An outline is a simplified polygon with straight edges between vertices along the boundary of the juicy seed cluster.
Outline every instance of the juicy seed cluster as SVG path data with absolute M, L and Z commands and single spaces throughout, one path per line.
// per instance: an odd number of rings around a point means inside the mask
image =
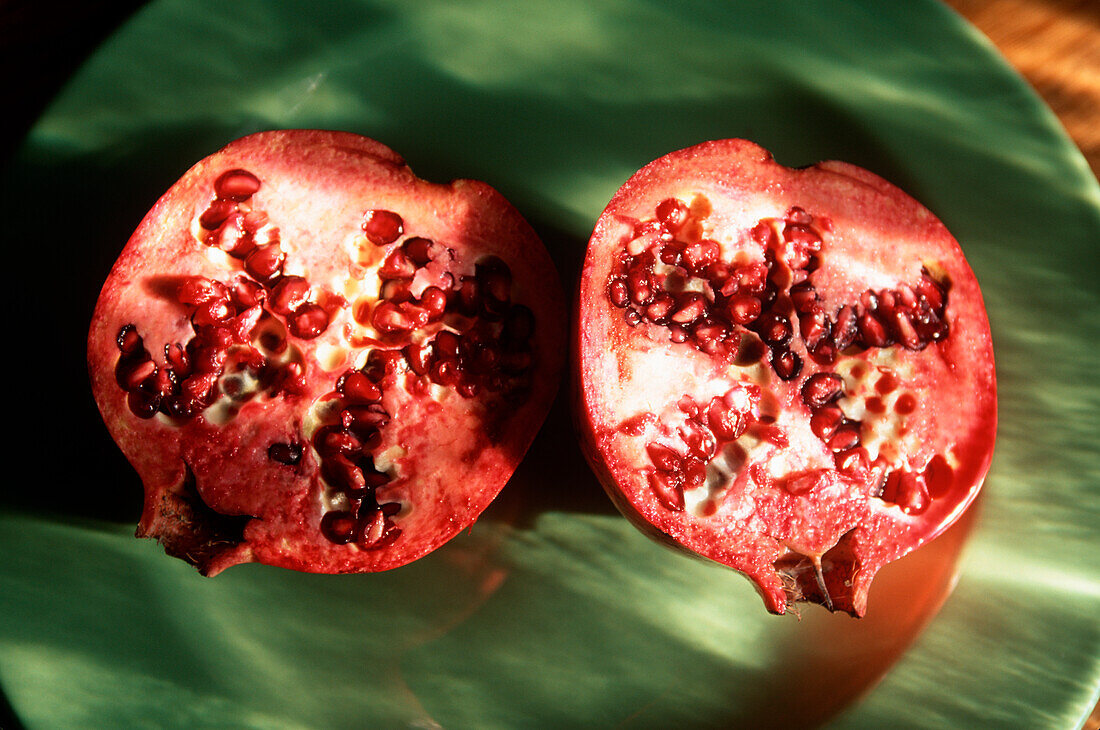
M 305 371 L 300 363 L 273 364 L 253 342 L 256 326 L 275 313 L 283 317 L 290 334 L 301 339 L 314 339 L 329 326 L 329 314 L 322 306 L 310 300 L 311 286 L 303 277 L 282 275 L 285 256 L 279 245 L 277 229 L 267 227 L 267 214 L 250 206 L 251 198 L 262 187 L 259 178 L 244 169 L 232 169 L 221 174 L 214 182 L 214 199 L 199 217 L 200 243 L 220 248 L 241 262 L 242 272 L 226 282 L 196 276 L 185 279 L 177 289 L 177 301 L 188 308 L 194 336 L 185 343 L 170 343 L 164 346 L 164 365 L 155 363 L 133 323 L 125 325 L 118 334 L 120 358 L 116 366 L 116 381 L 127 394 L 129 409 L 140 418 L 151 418 L 159 412 L 178 420 L 190 420 L 218 398 L 218 381 L 226 373 L 247 371 L 258 384 L 257 390 L 294 395 L 305 391 Z M 266 342 L 267 350 L 283 351 L 286 341 Z M 247 397 L 246 393 L 229 392 L 230 397 Z M 261 244 L 256 237 L 262 230 L 265 240 Z
M 533 385 L 534 357 L 531 340 L 535 330 L 535 315 L 529 307 L 512 301 L 512 272 L 499 257 L 486 257 L 475 264 L 473 272 L 457 277 L 440 267 L 453 263 L 454 252 L 437 242 L 413 235 L 398 243 L 406 227 L 401 215 L 389 210 L 369 210 L 364 217 L 363 230 L 371 244 L 381 247 L 393 245 L 378 271 L 383 284 L 377 301 L 366 300 L 352 310 L 358 324 L 372 326 L 378 335 L 360 368 L 347 371 L 337 380 L 331 412 L 339 415 L 316 432 L 312 443 L 321 460 L 323 478 L 330 487 L 346 497 L 349 506 L 327 511 L 321 520 L 321 533 L 334 544 L 353 544 L 362 549 L 376 549 L 392 544 L 401 533 L 392 518 L 401 512 L 400 502 L 379 503 L 375 491 L 391 481 L 392 476 L 376 468 L 375 458 L 382 441 L 381 433 L 392 417 L 382 404 L 384 392 L 398 388 L 416 396 L 431 396 L 433 386 L 452 389 L 465 398 L 501 398 L 512 404 L 526 399 Z M 433 281 L 416 295 L 418 276 Z
M 721 449 L 740 438 L 749 428 L 764 420 L 759 416 L 760 388 L 754 385 L 742 384 L 730 389 L 722 396 L 715 396 L 709 402 L 700 403 L 685 394 L 676 405 L 685 418 L 676 428 L 674 434 L 652 413 L 645 413 L 621 425 L 620 430 L 629 435 L 640 436 L 647 426 L 658 424 L 659 440 L 647 444 L 646 452 L 654 468 L 646 473 L 650 487 L 665 509 L 683 511 L 685 507 L 684 491 L 702 487 L 707 479 L 707 464 Z M 678 449 L 663 441 L 680 441 L 686 448 Z
M 610 304 L 624 310 L 624 320 L 630 327 L 648 326 L 650 338 L 665 330 L 670 341 L 742 365 L 765 360 L 781 381 L 797 381 L 806 366 L 803 357 L 812 358 L 815 372 L 806 376 L 800 386 L 802 399 L 810 413 L 810 428 L 832 454 L 838 471 L 863 482 L 878 477 L 878 495 L 914 514 L 926 509 L 933 491 L 926 486 L 934 481 L 942 492 L 950 482 L 950 467 L 941 455 L 933 459 L 935 475 L 913 475 L 874 464 L 861 444 L 861 422 L 847 417 L 836 403 L 845 394 L 842 376 L 829 371 L 841 354 L 852 355 L 871 349 L 899 346 L 918 351 L 949 336 L 946 312 L 949 291 L 924 268 L 918 282 L 861 294 L 859 301 L 827 308 L 812 283 L 812 274 L 820 267 L 830 225 L 796 205 L 780 218 L 761 219 L 748 236 L 763 252 L 758 259 L 739 254 L 733 264 L 724 259 L 721 245 L 705 236 L 705 214 L 673 197 L 657 203 L 653 218 L 637 221 L 632 239 L 625 244 L 605 290 Z M 656 441 L 646 448 L 654 468 L 649 484 L 661 503 L 670 509 L 683 510 L 683 490 L 699 487 L 705 479 L 707 461 L 715 454 L 678 453 Z M 710 418 L 699 421 L 710 435 L 705 441 L 723 440 L 722 429 Z M 901 414 L 909 405 L 900 397 L 895 408 Z M 632 421 L 623 427 L 628 432 L 637 425 Z
M 267 314 L 263 306 L 265 292 L 255 282 L 242 277 L 228 284 L 200 277 L 191 277 L 180 286 L 178 300 L 191 309 L 191 324 L 195 334 L 185 343 L 170 343 L 164 346 L 164 362 L 161 366 L 154 360 L 133 323 L 123 326 L 117 338 L 120 355 L 115 371 L 117 384 L 126 391 L 129 409 L 140 418 L 151 418 L 159 412 L 179 421 L 190 420 L 213 403 L 219 396 L 218 383 L 224 374 L 248 372 L 257 385 L 253 391 L 298 395 L 305 390 L 305 371 L 299 362 L 273 363 L 253 341 L 253 330 Z M 226 391 L 235 400 L 251 397 L 250 393 Z

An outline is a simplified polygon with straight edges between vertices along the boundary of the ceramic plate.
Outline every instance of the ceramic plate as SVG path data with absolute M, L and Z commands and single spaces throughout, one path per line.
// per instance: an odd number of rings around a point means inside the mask
M 1100 405 L 1098 385 L 1100 188 L 1048 109 L 973 28 L 935 2 L 539 0 L 519 2 L 243 0 L 227 3 L 157 0 L 145 7 L 92 56 L 39 120 L 1 181 L 6 239 L 8 402 L 21 436 L 7 460 L 31 475 L 9 479 L 0 504 L 0 687 L 27 728 L 145 727 L 226 728 L 913 727 L 1072 728 L 1088 716 L 1100 685 Z M 983 497 L 958 527 L 880 575 L 862 621 L 812 607 L 784 617 L 767 615 L 749 583 L 735 573 L 667 551 L 644 538 L 614 512 L 575 446 L 565 394 L 511 485 L 477 525 L 425 560 L 387 574 L 327 578 L 248 564 L 208 580 L 133 534 L 141 488 L 98 419 L 84 373 L 84 337 L 96 295 L 111 263 L 146 209 L 193 162 L 246 132 L 287 127 L 322 127 L 360 132 L 391 145 L 428 179 L 481 178 L 501 190 L 540 231 L 568 283 L 575 278 L 592 224 L 614 191 L 634 170 L 666 152 L 716 137 L 750 137 L 789 166 L 840 158 L 868 168 L 900 185 L 935 211 L 958 237 L 984 288 L 998 359 L 1001 418 L 998 448 Z

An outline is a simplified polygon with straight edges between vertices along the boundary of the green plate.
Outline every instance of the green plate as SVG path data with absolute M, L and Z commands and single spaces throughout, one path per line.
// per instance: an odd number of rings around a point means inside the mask
M 0 688 L 27 728 L 589 728 L 742 727 L 1073 728 L 1087 717 L 1100 687 L 1100 474 L 1098 403 L 1100 188 L 1048 110 L 973 28 L 936 2 L 567 0 L 473 1 L 362 0 L 358 2 L 157 0 L 141 11 L 92 56 L 37 123 L 2 179 L 9 298 L 7 403 L 22 436 L 7 458 L 13 469 L 26 455 L 30 476 L 7 480 L 0 509 Z M 424 176 L 484 178 L 515 202 L 544 237 L 568 283 L 576 275 L 590 228 L 612 193 L 637 168 L 662 154 L 707 139 L 741 136 L 760 142 L 788 166 L 842 158 L 883 174 L 932 207 L 959 238 L 984 288 L 997 349 L 1002 417 L 998 449 L 982 500 L 948 535 L 882 572 L 863 621 L 804 607 L 801 617 L 767 615 L 747 580 L 651 544 L 613 511 L 575 446 L 564 396 L 516 477 L 479 524 L 427 559 L 387 574 L 325 578 L 249 564 L 209 580 L 132 535 L 141 489 L 98 420 L 84 377 L 83 339 L 98 287 L 124 241 L 159 194 L 194 161 L 246 132 L 275 127 L 324 127 L 362 132 L 395 148 Z

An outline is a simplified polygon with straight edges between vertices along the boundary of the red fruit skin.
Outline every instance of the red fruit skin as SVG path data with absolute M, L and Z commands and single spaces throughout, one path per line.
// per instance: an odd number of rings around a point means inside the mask
M 744 139 L 711 141 L 669 154 L 642 168 L 621 187 L 600 217 L 591 236 L 576 301 L 573 368 L 575 416 L 583 453 L 616 507 L 642 531 L 663 544 L 741 571 L 753 582 L 769 611 L 782 615 L 795 600 L 815 603 L 859 617 L 865 614 L 870 583 L 878 570 L 944 532 L 966 509 L 979 492 L 991 462 L 997 422 L 996 379 L 989 325 L 978 283 L 954 238 L 931 212 L 891 183 L 852 164 L 830 161 L 799 169 L 783 167 L 764 149 Z M 884 473 L 862 480 L 839 474 L 823 444 L 809 433 L 809 409 L 800 398 L 799 386 L 812 374 L 832 369 L 815 363 L 797 337 L 790 347 L 806 360 L 801 374 L 788 384 L 769 372 L 764 379 L 765 402 L 770 398 L 786 441 L 769 449 L 766 459 L 789 458 L 815 479 L 805 494 L 796 479 L 755 486 L 750 475 L 751 458 L 735 476 L 737 488 L 718 496 L 717 512 L 707 515 L 667 508 L 646 483 L 644 445 L 653 435 L 625 436 L 622 425 L 643 411 L 659 412 L 684 394 L 706 393 L 701 402 L 736 381 L 761 383 L 686 345 L 669 344 L 668 334 L 655 324 L 627 325 L 623 310 L 609 303 L 607 289 L 620 253 L 662 201 L 674 196 L 689 202 L 695 194 L 708 199 L 705 237 L 723 240 L 725 260 L 761 261 L 761 249 L 750 233 L 760 219 L 780 220 L 795 205 L 816 215 L 826 234 L 819 267 L 809 277 L 828 308 L 859 301 L 860 293 L 919 279 L 923 265 L 949 278 L 948 337 L 915 353 L 898 346 L 846 355 L 841 359 L 876 366 L 875 352 L 890 353 L 889 368 L 914 371 L 904 387 L 916 395 L 915 410 L 901 421 L 907 426 L 897 468 L 924 468 L 933 456 L 949 449 L 955 466 L 949 489 L 916 515 L 876 498 Z M 672 359 L 667 369 L 652 368 L 654 352 Z
M 398 567 L 428 554 L 471 525 L 505 485 L 540 428 L 555 395 L 564 358 L 565 322 L 563 295 L 553 263 L 532 228 L 500 194 L 484 183 L 464 179 L 440 185 L 417 178 L 398 154 L 376 141 L 349 133 L 309 130 L 261 132 L 238 140 L 196 164 L 157 201 L 125 246 L 102 288 L 88 334 L 88 363 L 92 390 L 107 428 L 144 483 L 145 499 L 137 536 L 158 539 L 169 553 L 193 563 L 206 576 L 236 564 L 254 562 L 317 573 L 374 572 Z M 405 234 L 433 238 L 454 252 L 445 265 L 458 274 L 473 273 L 476 260 L 492 254 L 508 262 L 515 282 L 514 300 L 532 309 L 538 325 L 531 343 L 534 360 L 528 395 L 504 402 L 484 396 L 464 399 L 452 391 L 438 400 L 419 397 L 387 380 L 382 403 L 392 418 L 375 453 L 389 452 L 396 473 L 377 493 L 377 503 L 400 502 L 402 511 L 393 521 L 402 532 L 391 545 L 371 550 L 329 542 L 318 529 L 331 494 L 320 473 L 320 457 L 309 441 L 340 377 L 375 344 L 354 320 L 352 297 L 376 297 L 379 283 L 370 274 L 402 239 L 384 248 L 365 242 L 361 226 L 365 210 L 398 210 L 405 218 Z M 304 273 L 318 291 L 331 322 L 315 339 L 287 338 L 307 373 L 300 395 L 264 391 L 238 405 L 236 414 L 221 423 L 211 411 L 177 424 L 160 414 L 146 420 L 133 415 L 115 378 L 120 328 L 134 323 L 153 359 L 163 367 L 165 344 L 186 341 L 194 335 L 186 308 L 175 299 L 181 279 L 195 275 L 224 281 L 242 272 L 242 262 L 196 240 L 197 220 L 212 201 L 214 179 L 229 169 L 246 169 L 262 181 L 251 201 L 279 230 L 289 273 Z M 298 464 L 279 463 L 267 451 L 279 443 L 303 446 Z M 400 348 L 406 340 L 387 340 L 386 349 Z

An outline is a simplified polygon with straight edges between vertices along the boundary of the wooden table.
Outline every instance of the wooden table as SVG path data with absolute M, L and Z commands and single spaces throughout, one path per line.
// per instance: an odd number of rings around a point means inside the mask
M 969 20 L 991 40 L 1008 60 L 1039 93 L 1060 119 L 1071 137 L 1084 154 L 1096 176 L 1100 176 L 1100 3 L 1096 0 L 945 0 L 948 4 Z

